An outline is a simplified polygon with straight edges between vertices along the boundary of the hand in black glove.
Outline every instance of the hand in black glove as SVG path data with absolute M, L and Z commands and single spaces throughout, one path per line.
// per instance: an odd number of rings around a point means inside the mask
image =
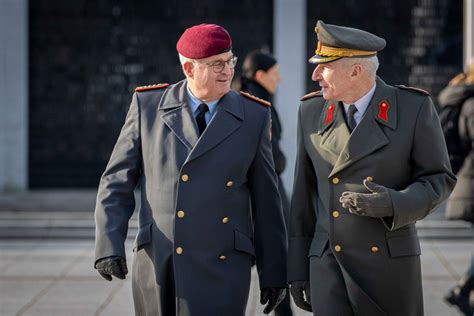
M 270 287 L 272 288 L 263 288 L 261 291 L 260 302 L 262 305 L 267 304 L 265 308 L 264 309 L 264 314 L 268 314 L 277 307 L 280 302 L 285 298 L 286 294 L 286 288 L 276 288 Z
M 290 287 L 290 292 L 296 305 L 300 308 L 309 312 L 312 312 L 311 302 L 310 285 L 309 281 L 292 281 Z
M 112 275 L 120 279 L 124 280 L 128 271 L 125 259 L 119 256 L 112 256 L 110 257 L 104 258 L 97 261 L 96 265 L 95 265 L 98 272 L 103 278 L 109 281 L 112 281 Z
M 368 216 L 377 218 L 393 216 L 393 208 L 391 199 L 387 188 L 365 179 L 363 182 L 364 186 L 372 193 L 366 194 L 347 191 L 343 192 L 339 200 L 343 207 L 349 210 L 350 213 L 362 216 Z

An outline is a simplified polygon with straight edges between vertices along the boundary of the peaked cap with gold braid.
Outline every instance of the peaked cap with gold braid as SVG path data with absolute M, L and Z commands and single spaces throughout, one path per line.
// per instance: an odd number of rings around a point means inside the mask
M 315 55 L 309 59 L 309 62 L 314 64 L 327 63 L 345 57 L 367 57 L 374 56 L 385 47 L 386 43 L 384 39 L 377 36 L 371 33 L 358 29 L 328 24 L 325 24 L 323 21 L 319 20 L 315 28 L 318 40 Z

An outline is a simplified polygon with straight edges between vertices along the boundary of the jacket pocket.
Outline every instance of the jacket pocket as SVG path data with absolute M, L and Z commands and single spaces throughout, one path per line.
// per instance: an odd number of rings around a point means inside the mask
M 234 246 L 236 250 L 240 251 L 245 252 L 252 255 L 253 256 L 255 256 L 255 252 L 253 244 L 250 238 L 246 235 L 237 230 L 234 230 Z
M 395 231 L 390 231 L 386 232 L 386 238 L 389 252 L 391 257 L 413 256 L 422 254 L 421 253 L 420 245 L 416 229 L 414 225 L 409 226 Z
M 149 224 L 142 225 L 139 229 L 138 233 L 135 239 L 133 250 L 135 252 L 137 251 L 139 247 L 143 246 L 151 242 L 151 231 L 152 223 L 147 223 Z
M 314 256 L 321 257 L 323 253 L 328 242 L 328 234 L 325 232 L 315 232 L 314 235 L 313 240 L 312 240 L 308 254 L 308 257 Z

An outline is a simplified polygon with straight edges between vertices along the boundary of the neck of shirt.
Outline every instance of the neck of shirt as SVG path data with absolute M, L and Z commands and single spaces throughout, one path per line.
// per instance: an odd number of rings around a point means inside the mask
M 373 87 L 363 96 L 359 99 L 353 103 L 357 109 L 357 113 L 355 111 L 354 118 L 357 124 L 360 122 L 367 109 L 368 106 L 375 92 L 376 84 L 374 83 Z M 343 103 L 344 109 L 347 115 L 348 111 L 350 104 Z
M 213 116 L 216 110 L 218 102 L 220 101 L 220 99 L 209 102 L 204 102 L 199 99 L 193 95 L 192 91 L 189 88 L 189 86 L 187 86 L 187 96 L 188 102 L 191 108 L 192 112 L 195 118 L 199 113 L 199 105 L 203 103 L 207 104 L 209 111 L 205 113 L 206 124 L 207 123 L 208 124 Z

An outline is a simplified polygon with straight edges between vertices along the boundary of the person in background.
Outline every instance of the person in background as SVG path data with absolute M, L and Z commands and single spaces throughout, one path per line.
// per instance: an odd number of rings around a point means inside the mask
M 281 175 L 285 169 L 286 165 L 286 158 L 280 147 L 280 142 L 282 130 L 281 122 L 273 100 L 273 97 L 281 80 L 279 66 L 276 59 L 270 54 L 261 50 L 254 50 L 247 55 L 243 63 L 242 69 L 242 75 L 240 85 L 240 89 L 264 100 L 271 102 L 272 136 L 271 140 L 273 156 L 276 171 L 278 175 L 280 197 L 281 195 L 282 206 L 286 224 L 288 224 L 289 210 L 289 201 L 281 180 Z M 288 294 L 283 301 L 279 304 L 275 310 L 275 315 L 280 316 L 289 316 L 293 315 L 290 304 L 290 298 Z
M 454 171 L 457 172 L 457 177 L 458 181 L 447 203 L 446 213 L 448 218 L 464 220 L 472 224 L 474 221 L 474 59 L 468 65 L 466 72 L 458 75 L 451 80 L 446 88 L 441 91 L 438 99 L 442 112 L 447 106 L 449 111 L 459 111 L 458 128 L 459 143 L 454 151 L 460 156 L 454 158 L 452 162 Z M 470 295 L 474 289 L 474 256 L 473 254 L 467 273 L 459 280 L 457 285 L 450 289 L 445 298 L 448 303 L 459 308 L 459 309 L 465 315 L 473 316 L 474 309 L 469 300 Z M 448 151 L 451 148 L 448 143 Z M 450 157 L 454 154 L 450 152 Z

